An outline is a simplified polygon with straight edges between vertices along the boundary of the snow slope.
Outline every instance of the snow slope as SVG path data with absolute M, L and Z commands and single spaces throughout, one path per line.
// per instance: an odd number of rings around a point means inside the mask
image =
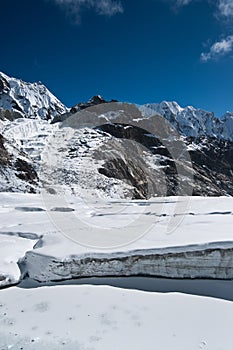
M 0 71 L 0 108 L 7 110 L 12 110 L 20 113 L 22 117 L 33 118 L 50 119 L 57 115 L 62 114 L 67 112 L 69 110 L 40 82 L 30 83 L 22 81 L 22 80 L 10 77 Z
M 204 350 L 232 350 L 233 340 L 232 328 L 233 318 L 233 303 L 209 298 L 190 296 L 179 294 L 163 294 L 124 290 L 104 286 L 98 287 L 82 285 L 78 286 L 45 287 L 27 290 L 14 287 L 0 292 L 0 343 L 1 349 L 23 350 L 43 350 L 47 349 L 56 350 L 64 349 L 71 350 L 113 350 L 118 349 L 127 350 L 132 349 L 137 350 L 141 349 Z

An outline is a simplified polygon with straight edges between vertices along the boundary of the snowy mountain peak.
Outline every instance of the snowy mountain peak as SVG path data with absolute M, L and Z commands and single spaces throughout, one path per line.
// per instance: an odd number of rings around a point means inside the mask
M 216 137 L 220 139 L 233 140 L 233 113 L 227 112 L 223 117 L 219 118 L 215 117 L 214 113 L 206 111 L 201 109 L 197 109 L 192 106 L 188 106 L 183 108 L 173 101 L 173 102 L 162 101 L 161 103 L 157 103 L 147 104 L 140 106 L 139 108 L 143 115 L 150 116 L 157 113 L 165 117 L 175 128 L 180 134 L 188 137 L 192 137 L 196 138 L 201 136 L 212 137 Z
M 170 101 L 163 101 L 157 105 L 161 107 L 160 108 L 164 110 L 168 109 L 173 113 L 175 114 L 180 112 L 184 109 L 176 102 L 174 101 L 168 102 Z
M 32 83 L 25 82 L 20 79 L 13 78 L 8 76 L 4 73 L 0 72 L 0 108 L 12 111 L 18 112 L 23 117 L 32 118 L 51 119 L 57 115 L 62 114 L 68 111 L 68 109 L 40 82 L 36 82 Z

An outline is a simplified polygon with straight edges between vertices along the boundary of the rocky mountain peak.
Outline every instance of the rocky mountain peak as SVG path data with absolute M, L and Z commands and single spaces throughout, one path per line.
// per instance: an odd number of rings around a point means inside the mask
M 77 104 L 71 108 L 70 112 L 73 114 L 79 111 L 87 108 L 93 106 L 106 103 L 113 102 L 118 102 L 115 100 L 108 101 L 104 99 L 101 95 L 95 95 L 86 102 L 82 102 Z

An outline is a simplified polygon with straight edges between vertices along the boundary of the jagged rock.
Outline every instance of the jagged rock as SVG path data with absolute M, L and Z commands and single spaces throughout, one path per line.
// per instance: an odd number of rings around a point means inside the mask
M 95 105 L 106 103 L 108 102 L 101 96 L 99 95 L 95 95 L 97 96 L 93 96 L 88 102 L 79 103 L 72 107 L 70 111 L 73 114 L 79 111 Z
M 20 118 L 23 116 L 18 112 L 10 110 L 6 110 L 2 108 L 0 108 L 0 120 L 4 121 L 5 120 L 13 121 L 14 120 L 18 118 Z
M 213 137 L 211 138 L 201 137 L 197 139 L 193 138 L 187 138 L 185 142 L 188 148 L 191 148 L 189 151 L 191 159 L 187 173 L 191 174 L 194 169 L 194 174 L 193 195 L 212 196 L 233 195 L 233 184 L 232 180 L 233 168 L 232 160 L 233 148 L 233 143 L 229 141 L 225 141 Z M 164 171 L 166 176 L 167 195 L 177 195 L 177 173 L 175 164 L 167 148 L 163 147 L 160 140 L 147 134 L 139 128 L 134 127 L 126 128 L 124 125 L 108 124 L 101 126 L 101 129 L 113 136 L 122 139 L 131 139 L 141 144 L 151 152 L 155 157 L 159 157 L 158 163 L 164 167 Z M 142 174 L 136 176 L 135 169 L 138 166 L 136 158 L 134 163 L 128 159 L 124 161 L 114 159 L 103 164 L 99 171 L 106 176 L 127 180 L 137 188 L 141 186 L 141 182 L 145 183 Z M 157 192 L 149 193 L 149 197 L 161 194 L 156 186 L 152 188 Z M 144 191 L 140 198 L 147 198 Z M 191 146 L 192 144 L 196 145 L 192 149 Z M 156 174 L 151 174 L 152 178 Z M 155 180 L 159 183 L 159 179 Z M 143 168 L 145 170 L 145 163 Z
M 32 118 L 40 118 L 44 119 L 49 120 L 57 115 L 62 114 L 68 111 L 68 109 L 45 87 L 41 82 L 35 83 L 28 83 L 16 78 L 12 78 L 3 73 L 0 72 L 0 108 L 18 113 L 21 117 Z

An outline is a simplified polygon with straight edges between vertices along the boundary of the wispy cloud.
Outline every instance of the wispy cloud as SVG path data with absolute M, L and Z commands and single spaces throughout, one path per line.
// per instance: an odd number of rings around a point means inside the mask
M 87 8 L 94 10 L 97 14 L 106 16 L 110 17 L 115 15 L 119 13 L 123 13 L 124 11 L 123 7 L 121 2 L 116 0 L 50 0 L 52 1 L 56 4 L 60 6 L 66 13 L 67 14 L 72 17 L 75 22 L 76 23 L 80 23 L 82 9 Z
M 212 59 L 216 59 L 225 55 L 229 53 L 233 50 L 233 35 L 230 35 L 225 38 L 221 40 L 214 43 L 210 48 L 209 52 L 203 53 L 201 55 L 201 60 L 204 62 L 206 62 Z
M 223 38 L 219 40 L 212 44 L 207 52 L 202 52 L 200 58 L 202 62 L 207 62 L 211 60 L 215 60 L 228 54 L 233 50 L 233 37 L 232 33 L 233 29 L 233 0 L 206 0 L 209 4 L 213 12 L 213 16 L 220 22 L 222 22 L 223 28 L 225 28 L 222 36 Z M 180 8 L 188 5 L 195 2 L 201 2 L 201 0 L 168 0 L 176 8 Z
M 188 5 L 194 1 L 196 0 L 159 0 L 167 3 L 168 3 L 173 11 L 176 13 L 183 7 L 187 5 Z
M 217 5 L 218 9 L 219 15 L 226 18 L 233 18 L 233 0 L 219 0 Z
M 176 1 L 176 6 L 181 7 L 179 6 L 184 6 L 189 4 L 194 0 L 176 0 L 175 3 Z

